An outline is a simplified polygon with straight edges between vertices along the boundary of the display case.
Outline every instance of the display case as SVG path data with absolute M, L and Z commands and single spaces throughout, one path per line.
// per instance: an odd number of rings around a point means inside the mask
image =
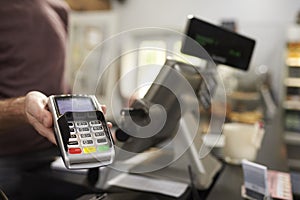
M 300 151 L 300 27 L 298 24 L 291 26 L 288 30 L 288 39 L 286 48 L 285 61 L 284 89 L 283 110 L 284 135 L 287 146 L 288 154 L 288 159 L 290 168 L 300 170 L 300 156 L 298 152 Z
M 92 94 L 97 96 L 102 104 L 108 105 L 111 93 L 109 92 L 113 87 L 116 80 L 116 68 L 111 68 L 111 70 L 106 70 L 106 67 L 100 62 L 108 58 L 117 56 L 118 51 L 118 45 L 103 45 L 104 41 L 116 34 L 118 26 L 118 16 L 114 10 L 102 10 L 100 11 L 71 11 L 69 19 L 69 39 L 67 65 L 67 80 L 71 88 L 73 93 L 84 94 Z M 108 111 L 107 118 L 110 118 L 110 111 Z M 102 77 L 100 82 L 99 83 L 100 77 Z M 103 74 L 105 70 L 105 74 Z
M 73 85 L 77 77 L 83 90 L 88 89 L 89 85 L 89 79 L 86 79 L 78 74 L 79 69 L 88 55 L 92 51 L 98 51 L 97 53 L 99 56 L 96 58 L 89 58 L 96 62 L 101 57 L 100 55 L 103 54 L 104 49 L 100 47 L 96 48 L 98 46 L 107 38 L 115 34 L 117 26 L 117 17 L 114 11 L 71 11 L 69 19 L 69 36 L 68 57 L 67 61 L 68 71 L 68 79 L 70 84 Z M 91 70 L 89 75 L 98 74 L 98 69 Z

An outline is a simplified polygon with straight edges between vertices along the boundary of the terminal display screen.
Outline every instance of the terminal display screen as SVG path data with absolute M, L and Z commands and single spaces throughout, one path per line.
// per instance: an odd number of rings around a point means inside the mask
M 91 111 L 95 111 L 96 109 L 91 99 L 90 98 L 80 97 L 73 98 L 71 97 L 61 97 L 56 99 L 56 104 L 60 115 L 62 115 L 66 112 L 82 112 Z
M 199 53 L 199 48 L 193 48 L 193 43 L 195 41 L 202 46 L 213 60 L 215 62 L 218 64 L 222 64 L 231 66 L 238 69 L 247 70 L 250 62 L 255 45 L 255 40 L 249 38 L 236 33 L 214 25 L 193 17 L 188 20 L 186 32 L 187 37 L 184 39 L 183 44 L 181 51 L 186 54 L 199 57 L 204 59 L 208 58 L 203 53 Z

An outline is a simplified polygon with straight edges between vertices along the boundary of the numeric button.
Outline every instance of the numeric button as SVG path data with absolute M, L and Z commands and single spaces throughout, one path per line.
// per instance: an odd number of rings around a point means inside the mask
M 74 134 L 75 133 L 75 129 L 73 128 L 69 128 L 71 134 Z
M 99 120 L 96 120 L 88 122 L 90 123 L 90 126 L 97 126 L 101 125 L 101 122 Z
M 105 135 L 105 133 L 103 132 L 95 132 L 94 135 L 96 137 L 104 137 Z
M 90 129 L 87 127 L 83 127 L 85 128 L 80 128 L 76 129 L 78 130 L 78 132 L 82 133 L 86 133 L 90 132 Z
M 91 134 L 90 133 L 86 133 L 84 134 L 80 134 L 80 137 L 83 138 L 90 138 L 91 136 Z
M 87 127 L 88 126 L 88 122 L 84 121 L 77 121 L 76 123 L 76 127 Z
M 101 125 L 102 126 L 98 126 L 92 127 L 92 131 L 94 132 L 101 131 L 103 130 L 103 126 Z
M 68 122 L 68 124 L 69 128 L 73 128 L 74 127 L 74 123 L 72 122 Z
M 95 140 L 97 141 L 97 144 L 106 144 L 107 142 L 106 138 L 103 138 Z
M 82 142 L 81 142 L 83 146 L 90 146 L 94 144 L 93 140 L 82 140 Z

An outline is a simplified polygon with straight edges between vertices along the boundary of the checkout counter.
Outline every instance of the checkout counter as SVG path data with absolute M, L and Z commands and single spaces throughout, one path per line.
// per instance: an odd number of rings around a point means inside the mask
M 266 132 L 263 140 L 261 148 L 258 152 L 257 158 L 255 162 L 262 164 L 266 166 L 270 169 L 275 170 L 287 172 L 289 171 L 288 166 L 286 150 L 285 144 L 282 135 L 282 130 L 279 113 L 276 113 L 273 119 L 265 124 L 265 128 Z M 241 196 L 241 186 L 244 180 L 243 175 L 242 167 L 237 165 L 225 164 L 224 168 L 212 189 L 209 194 L 207 199 L 243 199 Z

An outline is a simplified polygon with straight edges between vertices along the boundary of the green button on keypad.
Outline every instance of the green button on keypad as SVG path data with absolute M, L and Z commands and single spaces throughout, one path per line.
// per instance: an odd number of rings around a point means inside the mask
M 100 145 L 99 147 L 98 145 L 98 150 L 99 152 L 108 151 L 109 150 L 109 146 L 107 145 Z

